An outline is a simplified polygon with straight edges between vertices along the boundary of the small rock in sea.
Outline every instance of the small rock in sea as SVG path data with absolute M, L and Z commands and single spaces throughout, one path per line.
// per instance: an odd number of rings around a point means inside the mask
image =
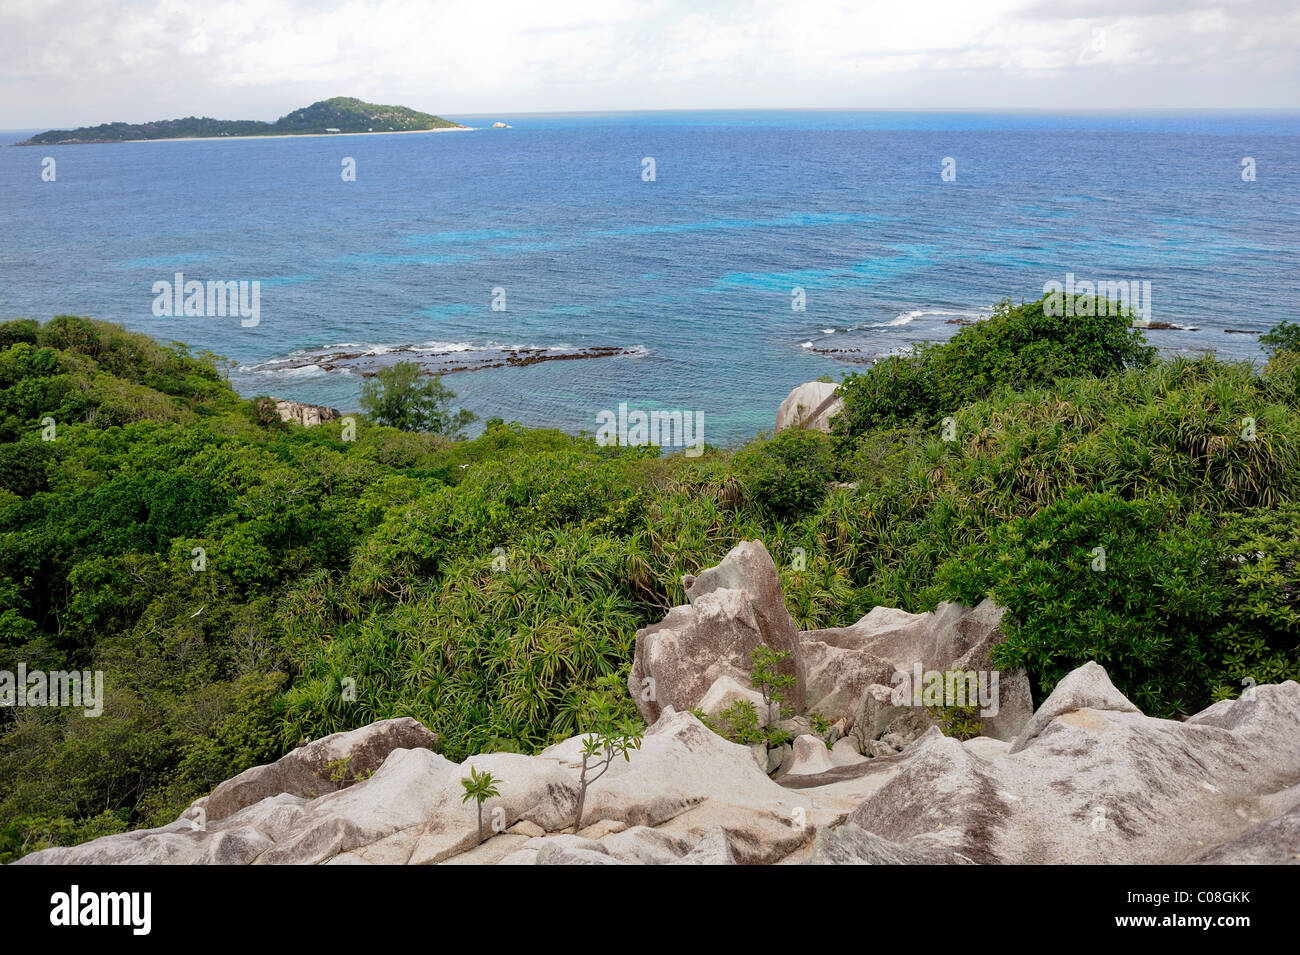
M 1184 326 L 1162 321 L 1152 321 L 1145 324 L 1137 326 L 1145 330 L 1176 330 L 1195 331 L 1200 330 L 1196 327 L 1192 326 Z

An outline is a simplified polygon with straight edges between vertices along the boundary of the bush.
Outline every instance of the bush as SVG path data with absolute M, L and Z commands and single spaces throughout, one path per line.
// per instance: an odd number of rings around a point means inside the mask
M 39 329 L 37 340 L 39 346 L 74 352 L 92 357 L 98 352 L 99 336 L 94 324 L 84 317 L 65 315 L 54 317 Z
M 779 520 L 788 520 L 803 514 L 823 499 L 827 485 L 834 478 L 834 461 L 831 439 L 820 431 L 792 428 L 777 434 L 774 438 L 751 445 L 736 454 L 733 468 L 750 502 L 761 512 Z
M 1005 668 L 1024 667 L 1037 678 L 1036 698 L 1041 699 L 1071 670 L 1093 659 L 1104 666 L 1117 687 L 1147 714 L 1171 717 L 1197 712 L 1211 698 L 1239 692 L 1245 677 L 1260 683 L 1300 676 L 1300 620 L 1293 597 L 1300 583 L 1299 508 L 1234 515 L 1219 524 L 1202 513 L 1187 513 L 1177 497 L 1161 496 L 1125 501 L 1113 492 L 1072 493 L 1032 514 L 995 528 L 987 541 L 968 548 L 938 569 L 938 584 L 956 598 L 972 603 L 988 594 L 1011 611 L 1003 626 L 1008 640 L 994 649 L 994 663 Z
M 39 324 L 35 320 L 25 319 L 19 319 L 0 323 L 0 351 L 20 342 L 35 345 L 38 339 Z
M 0 444 L 0 487 L 23 497 L 29 497 L 48 488 L 46 469 L 50 462 L 58 456 L 59 449 L 50 442 L 28 440 L 28 441 Z
M 933 428 L 964 405 L 988 397 L 1001 388 L 1024 389 L 1074 377 L 1100 377 L 1134 367 L 1144 367 L 1154 361 L 1155 349 L 1144 344 L 1142 333 L 1131 326 L 1127 315 L 1079 315 L 1079 311 L 1108 311 L 1084 306 L 1091 299 L 1077 299 L 1075 316 L 1054 317 L 1045 313 L 1045 299 L 1013 307 L 1007 300 L 997 305 L 991 318 L 960 330 L 949 342 L 918 344 L 908 356 L 886 356 L 863 373 L 847 375 L 840 388 L 846 406 L 834 425 L 838 433 L 852 437 L 876 429 L 918 424 Z
M 1266 351 L 1270 358 L 1275 358 L 1285 351 L 1300 353 L 1300 324 L 1284 321 L 1260 336 L 1259 341 Z

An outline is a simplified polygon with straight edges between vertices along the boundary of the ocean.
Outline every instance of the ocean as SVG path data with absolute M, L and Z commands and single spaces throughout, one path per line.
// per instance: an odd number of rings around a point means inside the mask
M 231 382 L 245 395 L 262 394 L 356 410 L 362 371 L 402 358 L 449 371 L 443 380 L 476 415 L 594 433 L 599 412 L 619 408 L 699 411 L 709 443 L 730 444 L 771 429 L 777 405 L 800 382 L 844 373 L 920 340 L 944 340 L 1003 300 L 1036 300 L 1050 281 L 1149 282 L 1151 320 L 1181 327 L 1147 333 L 1163 351 L 1259 360 L 1256 332 L 1300 314 L 1300 112 L 979 113 L 961 112 L 724 111 L 447 117 L 480 128 L 502 119 L 513 128 L 434 133 L 0 148 L 0 319 L 80 313 L 231 358 Z M 178 274 L 190 281 L 259 282 L 258 317 L 155 315 L 155 285 Z M 42 181 L 45 157 L 55 159 L 55 181 Z M 35 131 L 0 136 L 8 144 Z

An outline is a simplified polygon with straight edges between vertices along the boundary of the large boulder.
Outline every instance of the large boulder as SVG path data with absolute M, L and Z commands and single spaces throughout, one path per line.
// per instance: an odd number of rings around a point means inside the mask
M 654 723 L 669 705 L 678 711 L 695 708 L 718 679 L 725 676 L 748 685 L 752 668 L 751 652 L 760 645 L 791 654 L 779 669 L 795 677 L 795 686 L 785 694 L 785 701 L 801 711 L 805 704 L 806 686 L 798 630 L 785 607 L 779 574 L 768 552 L 760 541 L 744 541 L 732 549 L 719 564 L 684 580 L 689 605 L 673 607 L 663 621 L 639 631 L 628 686 L 645 722 Z
M 1015 738 L 1010 751 L 1014 753 L 1021 751 L 1057 718 L 1063 714 L 1084 709 L 1138 714 L 1138 708 L 1113 686 L 1105 669 L 1091 660 L 1063 678 Z M 1210 718 L 1203 713 L 1202 719 Z
M 990 599 L 972 609 L 955 602 L 940 603 L 934 611 L 916 614 L 893 608 L 878 606 L 848 627 L 807 631 L 800 635 L 803 643 L 820 643 L 846 650 L 869 653 L 895 671 L 911 673 L 915 665 L 920 664 L 923 670 L 942 669 L 997 630 L 1003 612 Z M 888 679 L 875 682 L 891 683 Z
M 775 419 L 775 432 L 793 427 L 805 428 L 830 433 L 830 420 L 843 410 L 843 399 L 837 394 L 838 384 L 813 381 L 798 385 L 780 405 Z
M 627 684 L 643 720 L 653 724 L 666 709 L 690 710 L 697 707 L 715 684 L 725 678 L 742 685 L 749 683 L 751 651 L 763 643 L 762 632 L 751 603 L 742 591 L 724 590 L 705 595 L 692 605 L 673 607 L 663 621 L 638 631 L 633 663 Z
M 795 807 L 809 808 L 809 801 L 776 785 L 759 769 L 748 747 L 727 741 L 702 725 L 693 714 L 670 709 L 646 731 L 639 747 L 629 752 L 627 759 L 614 759 L 606 773 L 589 788 L 584 809 L 584 826 L 602 819 L 618 820 L 632 826 L 656 826 L 708 800 L 723 803 L 736 812 L 746 809 L 791 813 Z M 575 781 L 581 766 L 581 737 L 576 737 L 542 751 L 541 758 L 551 759 L 570 770 Z
M 943 602 L 932 612 L 916 614 L 893 608 L 877 607 L 850 626 L 802 632 L 800 638 L 809 683 L 808 708 L 830 719 L 853 718 L 854 734 L 863 746 L 889 732 L 891 722 L 913 710 L 907 724 L 919 735 L 930 721 L 927 711 L 916 703 L 915 693 L 892 691 L 924 684 L 924 675 L 957 670 L 976 673 L 992 705 L 980 707 L 981 733 L 999 739 L 1014 739 L 1033 713 L 1028 675 L 1022 670 L 998 671 L 992 666 L 991 649 L 1004 638 L 999 626 L 1005 611 L 988 598 L 972 609 L 955 602 Z
M 270 398 L 274 403 L 276 411 L 282 422 L 293 422 L 305 427 L 310 427 L 318 425 L 325 421 L 338 419 L 342 416 L 340 411 L 331 407 L 307 404 L 282 399 Z
M 413 718 L 401 717 L 376 722 L 356 730 L 333 734 L 299 747 L 272 764 L 253 767 L 222 783 L 208 796 L 196 802 L 195 806 L 204 810 L 208 821 L 223 819 L 265 798 L 285 793 L 309 799 L 340 789 L 357 779 L 375 773 L 394 749 L 431 749 L 436 745 L 438 737 Z
M 866 688 L 860 699 L 854 715 L 852 734 L 864 753 L 870 751 L 870 742 L 879 740 L 889 732 L 898 732 L 895 722 L 912 714 L 917 722 L 925 724 L 920 727 L 922 732 L 931 724 L 927 711 L 905 705 L 895 704 L 894 699 L 895 689 L 892 685 L 872 684 Z
M 806 671 L 808 688 L 806 697 L 808 710 L 830 720 L 853 717 L 871 685 L 889 683 L 895 670 L 894 665 L 863 648 L 849 647 L 821 640 L 816 637 L 829 631 L 811 631 L 801 634 L 801 655 Z
M 788 775 L 811 775 L 826 772 L 836 765 L 832 758 L 832 754 L 825 744 L 824 740 L 812 735 L 802 735 L 794 739 L 791 762 L 784 772 Z

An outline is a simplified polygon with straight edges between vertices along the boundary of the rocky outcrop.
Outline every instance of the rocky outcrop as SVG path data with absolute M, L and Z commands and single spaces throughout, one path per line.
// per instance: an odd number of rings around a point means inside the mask
M 533 756 L 505 753 L 477 755 L 457 765 L 425 747 L 431 736 L 411 720 L 391 720 L 324 739 L 225 784 L 166 826 L 33 853 L 18 864 L 516 864 L 561 865 L 691 864 L 1296 863 L 1300 857 L 1300 683 L 1258 686 L 1242 699 L 1221 702 L 1183 722 L 1146 717 L 1119 693 L 1100 666 L 1090 663 L 1067 676 L 1030 721 L 1016 746 L 986 737 L 960 742 L 932 727 L 902 753 L 867 760 L 841 739 L 834 750 L 809 734 L 796 738 L 789 771 L 776 783 L 759 768 L 749 750 L 709 731 L 691 714 L 667 708 L 633 751 L 590 787 L 582 829 L 573 831 L 581 741 L 577 736 Z M 473 769 L 492 772 L 501 794 L 483 807 L 492 829 L 480 845 L 474 806 L 463 802 L 460 781 Z M 374 774 L 314 796 L 303 767 L 338 765 L 340 758 L 353 766 L 381 762 Z M 271 794 L 280 783 L 295 789 Z
M 375 773 L 338 790 L 311 797 L 300 791 L 267 795 L 224 816 L 199 810 L 216 802 L 217 792 L 199 801 L 169 826 L 101 838 L 80 846 L 44 850 L 21 859 L 21 864 L 393 864 L 433 864 L 454 861 L 553 864 L 773 862 L 812 841 L 811 823 L 833 821 L 805 795 L 782 788 L 757 767 L 749 750 L 709 732 L 693 715 L 668 710 L 625 761 L 619 760 L 588 789 L 583 830 L 573 835 L 582 741 L 578 736 L 532 757 L 508 753 L 482 754 L 457 765 L 426 748 L 391 748 Z M 416 743 L 426 740 L 404 720 L 391 720 L 322 741 L 331 757 L 361 761 L 374 752 L 377 739 L 396 740 L 408 732 Z M 501 795 L 485 804 L 485 818 L 493 820 L 491 838 L 479 845 L 475 807 L 462 801 L 461 781 L 473 768 L 497 777 Z M 263 785 L 277 779 L 298 786 L 306 756 L 291 754 L 256 775 Z M 239 797 L 222 803 L 230 808 L 252 793 L 245 778 Z
M 639 631 L 628 686 L 644 720 L 652 724 L 668 706 L 681 710 L 696 708 L 718 679 L 725 677 L 749 687 L 752 668 L 751 652 L 760 645 L 791 654 L 781 669 L 796 677 L 796 684 L 788 699 L 797 709 L 803 706 L 805 683 L 797 629 L 786 609 L 779 576 L 772 559 L 760 541 L 745 541 L 733 548 L 719 565 L 684 579 L 689 604 L 673 608 L 663 621 Z
M 843 399 L 837 394 L 838 384 L 813 381 L 797 386 L 779 406 L 775 423 L 776 433 L 795 426 L 830 433 L 830 420 L 843 409 Z
M 773 721 L 794 740 L 803 735 L 825 737 L 813 729 L 812 718 L 825 719 L 832 727 L 829 743 L 851 735 L 857 753 L 870 758 L 894 754 L 925 733 L 934 722 L 934 707 L 975 704 L 981 734 L 1010 742 L 1021 732 L 1033 712 L 1028 675 L 1022 670 L 999 672 L 992 664 L 992 649 L 1003 637 L 1000 626 L 1004 611 L 988 599 L 973 608 L 945 602 L 931 612 L 916 614 L 879 606 L 851 626 L 799 632 L 785 606 L 779 573 L 762 543 L 748 540 L 734 547 L 718 565 L 683 579 L 689 604 L 671 609 L 663 621 L 639 631 L 628 686 L 645 721 L 654 722 L 666 707 L 698 711 L 715 720 L 728 707 L 741 700 L 753 704 L 761 727 Z M 760 645 L 789 654 L 782 670 L 795 677 L 795 685 L 782 700 L 794 711 L 794 721 L 769 712 L 752 680 L 752 651 Z M 937 679 L 946 692 L 938 699 L 921 691 Z M 771 770 L 790 772 L 783 753 Z
M 779 575 L 763 544 L 747 540 L 716 565 L 684 580 L 688 602 L 638 634 L 628 687 L 648 725 L 640 744 L 590 785 L 577 820 L 584 740 L 575 736 L 533 755 L 487 752 L 455 764 L 436 752 L 437 737 L 410 717 L 388 720 L 305 744 L 271 765 L 255 767 L 218 786 L 168 825 L 31 854 L 20 864 L 509 864 L 566 865 L 687 864 L 1296 863 L 1300 849 L 1300 683 L 1258 686 L 1180 722 L 1147 717 L 1114 686 L 1104 668 L 1092 661 L 1072 671 L 1033 712 L 1025 673 L 990 670 L 1004 612 L 987 599 L 972 609 L 950 602 L 922 615 L 878 607 L 850 626 L 798 632 L 784 605 Z M 770 710 L 752 685 L 750 652 L 759 645 L 788 652 L 794 713 Z M 752 704 L 760 720 L 789 742 L 732 743 L 703 724 L 738 702 Z M 959 678 L 974 673 L 965 716 L 975 715 L 984 734 L 964 741 L 943 734 Z M 482 807 L 490 831 L 480 843 L 476 809 L 459 783 L 473 771 L 492 773 L 500 793 Z
M 368 776 L 377 771 L 394 750 L 418 748 L 431 749 L 437 744 L 437 736 L 409 716 L 377 722 L 353 731 L 335 734 L 300 746 L 273 764 L 253 767 L 222 783 L 208 796 L 196 802 L 195 806 L 204 810 L 209 821 L 223 819 L 266 798 L 283 794 L 311 798 L 341 789 L 348 782 Z
M 1028 677 L 1023 670 L 998 671 L 991 661 L 991 648 L 1004 638 L 999 628 L 1005 611 L 987 599 L 973 609 L 954 603 L 943 603 L 933 612 L 917 614 L 879 606 L 849 627 L 804 632 L 799 636 L 809 677 L 808 709 L 832 720 L 848 716 L 862 745 L 896 731 L 916 738 L 930 722 L 925 707 L 915 706 L 915 699 L 899 700 L 913 684 L 927 685 L 927 675 L 945 675 L 952 671 L 975 674 L 996 701 L 994 706 L 981 707 L 980 725 L 983 735 L 1010 740 L 1021 730 L 1033 711 Z
M 1016 737 L 1010 749 L 1012 753 L 1021 751 L 1060 715 L 1085 709 L 1095 711 L 1111 711 L 1123 713 L 1138 713 L 1138 709 L 1114 687 L 1104 669 L 1094 662 L 1089 662 L 1063 678 Z
M 849 814 L 848 823 L 928 860 L 941 862 L 1135 864 L 1264 858 L 1285 862 L 1287 834 L 1293 831 L 1300 792 L 1300 684 L 1293 682 L 1256 688 L 1254 696 L 1220 704 L 1183 723 L 1145 717 L 1111 685 L 1102 667 L 1091 663 L 1066 677 L 1037 713 L 1021 740 L 1002 753 L 944 738 L 935 728 L 901 757 L 899 772 Z M 874 861 L 878 839 L 866 844 L 848 829 L 825 836 L 839 860 Z
M 304 427 L 316 426 L 325 421 L 338 419 L 342 416 L 340 411 L 330 407 L 299 403 L 282 399 L 272 398 L 277 412 L 282 422 L 295 422 Z

